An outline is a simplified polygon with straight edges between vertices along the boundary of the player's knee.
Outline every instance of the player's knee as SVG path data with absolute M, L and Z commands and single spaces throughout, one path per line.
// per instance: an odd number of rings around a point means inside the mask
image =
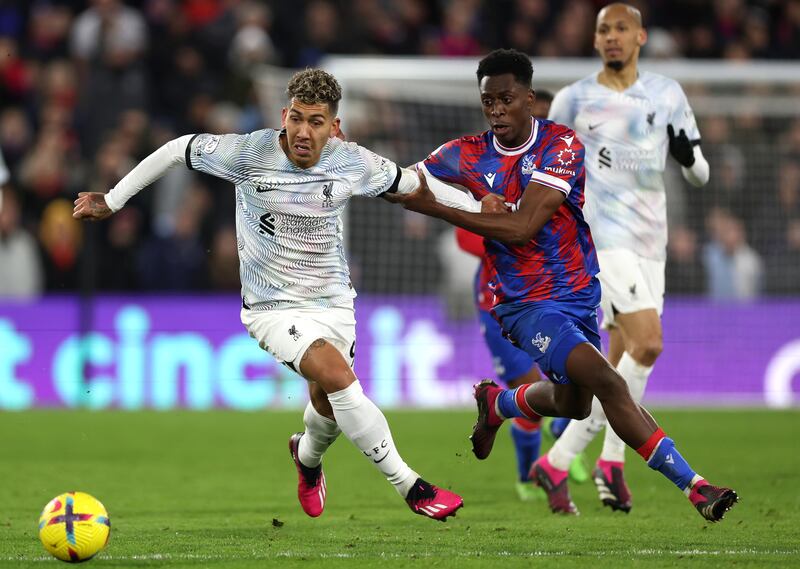
M 343 390 L 352 384 L 356 379 L 355 375 L 349 367 L 344 368 L 327 370 L 317 381 L 326 394 L 334 393 Z
M 662 340 L 659 336 L 658 338 L 648 339 L 648 340 L 637 345 L 631 352 L 631 357 L 638 363 L 643 366 L 649 367 L 655 364 L 657 359 L 663 351 L 663 344 Z
M 329 394 L 346 388 L 356 380 L 355 374 L 340 352 L 333 346 L 323 339 L 318 339 L 313 342 L 302 356 L 300 363 L 300 371 L 304 377 L 320 386 L 325 393 Z
M 622 376 L 613 368 L 609 365 L 608 367 L 604 368 L 598 373 L 594 386 L 594 394 L 601 402 L 608 399 L 623 397 L 626 392 L 630 398 L 627 384 Z M 591 403 L 590 405 L 590 413 L 591 411 Z
M 582 404 L 576 405 L 573 411 L 571 418 L 578 420 L 583 420 L 589 417 L 591 413 L 591 401 L 588 405 Z
M 571 419 L 582 420 L 586 418 L 590 415 L 592 406 L 591 397 L 586 401 L 579 399 L 573 399 L 566 401 L 562 401 L 557 405 L 557 409 L 559 416 Z

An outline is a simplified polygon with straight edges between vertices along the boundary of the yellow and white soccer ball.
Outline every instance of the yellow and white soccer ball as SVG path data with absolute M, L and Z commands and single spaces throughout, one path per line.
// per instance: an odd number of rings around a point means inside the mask
M 39 537 L 46 550 L 61 561 L 78 562 L 88 560 L 104 548 L 108 541 L 110 533 L 110 520 L 104 505 L 91 495 L 81 492 L 69 492 L 55 497 L 44 507 L 39 520 Z

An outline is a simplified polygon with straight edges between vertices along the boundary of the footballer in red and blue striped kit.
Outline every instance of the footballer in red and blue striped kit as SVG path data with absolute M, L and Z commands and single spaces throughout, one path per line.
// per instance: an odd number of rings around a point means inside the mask
M 486 240 L 486 254 L 498 275 L 495 288 L 496 304 L 519 302 L 567 299 L 588 286 L 597 286 L 594 276 L 599 271 L 597 259 L 589 228 L 583 217 L 585 172 L 583 164 L 584 148 L 571 129 L 547 120 L 531 118 L 530 136 L 521 146 L 506 149 L 491 129 L 478 136 L 466 136 L 443 145 L 423 162 L 428 173 L 440 180 L 463 185 L 479 200 L 490 193 L 497 194 L 512 208 L 517 207 L 528 184 L 535 182 L 563 193 L 566 199 L 537 234 L 536 240 L 518 245 L 511 245 L 494 240 Z
M 611 426 L 623 441 L 684 492 L 701 516 L 710 521 L 719 521 L 738 499 L 735 490 L 711 485 L 691 467 L 649 413 L 632 399 L 625 380 L 601 354 L 597 318 L 600 295 L 597 258 L 590 230 L 582 215 L 584 181 L 584 147 L 571 129 L 553 122 L 531 118 L 535 94 L 532 88 L 532 65 L 527 56 L 515 50 L 496 50 L 480 61 L 477 72 L 481 105 L 491 129 L 481 135 L 454 140 L 437 149 L 420 166 L 420 189 L 397 200 L 410 210 L 437 217 L 484 237 L 487 257 L 494 272 L 494 312 L 508 337 L 534 358 L 551 379 L 504 390 L 488 379 L 474 386 L 479 415 L 471 436 L 475 456 L 481 460 L 489 456 L 499 427 L 505 419 L 540 415 L 583 419 L 590 414 L 593 397 L 597 397 Z M 544 455 L 532 465 L 530 478 L 545 490 L 552 512 L 577 514 L 566 485 L 566 472 L 553 468 Z M 462 211 L 437 202 L 427 183 L 428 178 L 461 185 L 482 201 L 480 213 Z
M 583 163 L 584 149 L 572 130 L 548 120 L 531 118 L 530 134 L 522 144 L 513 148 L 505 147 L 491 129 L 478 136 L 468 136 L 449 142 L 432 153 L 422 164 L 428 174 L 440 180 L 465 186 L 478 200 L 489 194 L 497 194 L 513 209 L 517 208 L 528 185 L 533 181 L 563 194 L 564 200 L 532 240 L 517 245 L 490 239 L 485 240 L 486 257 L 495 276 L 492 283 L 495 312 L 506 330 L 523 348 L 535 340 L 535 336 L 528 338 L 523 328 L 516 335 L 511 329 L 534 302 L 540 315 L 549 307 L 558 310 L 567 303 L 569 307 L 583 306 L 585 314 L 575 314 L 580 321 L 577 333 L 570 337 L 557 331 L 562 323 L 549 318 L 557 329 L 539 329 L 541 342 L 552 343 L 552 350 L 534 350 L 531 355 L 555 381 L 566 381 L 566 356 L 577 343 L 589 341 L 600 350 L 600 339 L 597 328 L 597 308 L 601 286 L 595 276 L 600 271 L 589 227 L 583 217 L 585 173 Z

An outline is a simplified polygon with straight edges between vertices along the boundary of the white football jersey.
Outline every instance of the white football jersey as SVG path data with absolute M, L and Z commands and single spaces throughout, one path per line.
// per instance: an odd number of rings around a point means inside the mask
M 390 188 L 399 172 L 395 164 L 354 143 L 331 138 L 324 148 L 318 164 L 303 170 L 291 162 L 279 144 L 280 131 L 267 129 L 243 135 L 221 135 L 201 134 L 193 137 L 186 150 L 186 166 L 235 183 L 236 223 L 243 305 L 254 310 L 308 306 L 327 307 L 351 303 L 356 294 L 350 281 L 349 269 L 344 255 L 341 213 L 352 195 L 378 196 Z
M 621 248 L 631 250 L 643 257 L 659 260 L 666 259 L 667 230 L 666 199 L 663 177 L 669 146 L 667 125 L 672 123 L 676 136 L 683 128 L 690 140 L 699 140 L 700 136 L 692 110 L 681 87 L 676 81 L 654 73 L 640 72 L 638 80 L 624 92 L 618 92 L 601 85 L 594 74 L 570 85 L 559 91 L 552 102 L 549 118 L 574 129 L 586 148 L 585 164 L 587 176 L 584 216 L 591 226 L 593 239 L 598 249 Z

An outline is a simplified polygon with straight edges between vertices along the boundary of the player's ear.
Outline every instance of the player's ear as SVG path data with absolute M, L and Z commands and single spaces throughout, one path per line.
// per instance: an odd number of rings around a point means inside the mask
M 286 118 L 288 114 L 288 108 L 284 107 L 281 112 L 281 127 L 282 129 L 286 128 Z
M 330 136 L 331 138 L 336 137 L 340 138 L 344 141 L 344 135 L 341 130 L 341 122 L 339 117 L 335 117 L 332 122 Z
M 646 29 L 642 28 L 641 27 L 638 33 L 637 42 L 640 48 L 646 44 L 648 37 Z

